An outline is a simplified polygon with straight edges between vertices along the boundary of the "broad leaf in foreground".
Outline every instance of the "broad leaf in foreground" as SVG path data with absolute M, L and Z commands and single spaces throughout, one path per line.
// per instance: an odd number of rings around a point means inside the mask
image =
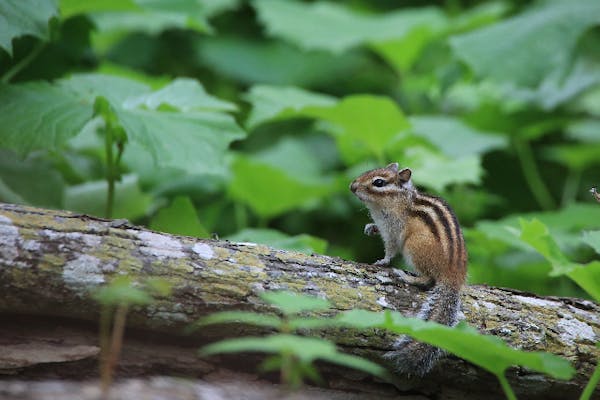
M 381 366 L 370 361 L 354 356 L 338 352 L 334 344 L 323 339 L 283 334 L 279 334 L 266 337 L 254 337 L 224 340 L 204 347 L 201 351 L 202 355 L 243 352 L 260 352 L 276 354 L 293 354 L 298 357 L 300 361 L 308 363 L 321 359 L 332 363 L 357 369 L 383 378 L 387 376 L 386 370 Z
M 383 328 L 396 333 L 409 335 L 417 340 L 425 342 L 441 348 L 469 361 L 499 376 L 503 375 L 505 370 L 511 366 L 518 365 L 540 372 L 548 374 L 559 379 L 569 379 L 574 375 L 575 371 L 568 361 L 549 353 L 520 351 L 510 347 L 497 337 L 480 334 L 474 329 L 463 324 L 453 328 L 439 324 L 414 318 L 407 318 L 396 312 L 373 312 L 362 310 L 351 310 L 340 315 L 339 320 L 342 325 L 351 326 L 362 329 L 369 328 Z

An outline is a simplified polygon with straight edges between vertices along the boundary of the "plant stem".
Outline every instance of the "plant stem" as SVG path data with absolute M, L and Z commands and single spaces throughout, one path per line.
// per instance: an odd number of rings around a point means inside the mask
M 517 398 L 503 373 L 499 375 L 497 375 L 497 377 L 500 383 L 504 393 L 507 399 L 512 400 L 517 400 Z
M 112 218 L 114 199 L 115 171 L 114 172 L 115 167 L 113 155 L 113 132 L 111 126 L 107 126 L 105 129 L 105 141 L 106 163 L 107 163 L 106 170 L 106 177 L 108 185 L 105 216 L 107 218 Z
M 545 210 L 550 210 L 556 208 L 556 205 L 548 189 L 542 179 L 533 156 L 529 143 L 523 140 L 517 138 L 513 140 L 513 145 L 515 149 L 526 181 L 527 181 L 529 188 L 539 205 Z
M 585 388 L 581 395 L 580 400 L 589 400 L 591 397 L 595 389 L 600 381 L 600 360 L 598 360 L 596 367 Z
M 108 355 L 106 365 L 106 376 L 102 383 L 102 393 L 106 396 L 109 388 L 112 382 L 112 378 L 118 361 L 122 346 L 126 320 L 126 316 L 128 311 L 128 307 L 126 304 L 122 304 L 117 307 L 115 314 L 110 345 L 110 350 Z
M 14 65 L 2 76 L 1 81 L 3 83 L 9 83 L 15 75 L 16 75 L 32 62 L 40 53 L 47 43 L 41 40 L 32 50 L 29 54 L 28 54 L 22 59 Z

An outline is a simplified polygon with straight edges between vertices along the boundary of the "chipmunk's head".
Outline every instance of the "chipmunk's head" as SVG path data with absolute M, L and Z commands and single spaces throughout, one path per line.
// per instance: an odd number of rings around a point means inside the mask
M 375 203 L 384 199 L 404 194 L 406 195 L 415 190 L 411 180 L 411 170 L 407 168 L 399 169 L 398 163 L 391 163 L 387 167 L 372 170 L 365 172 L 353 181 L 350 186 L 350 190 L 362 201 L 366 203 Z

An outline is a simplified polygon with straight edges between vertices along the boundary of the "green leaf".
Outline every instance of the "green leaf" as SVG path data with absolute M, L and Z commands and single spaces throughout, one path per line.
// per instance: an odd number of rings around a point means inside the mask
M 356 356 L 339 352 L 330 353 L 326 353 L 320 356 L 319 358 L 326 361 L 349 368 L 362 371 L 384 379 L 389 380 L 390 375 L 385 368 L 378 364 L 361 357 Z
M 510 347 L 497 337 L 479 334 L 475 329 L 462 324 L 454 328 L 439 324 L 414 318 L 407 318 L 396 312 L 375 313 L 363 310 L 352 310 L 341 314 L 337 317 L 342 324 L 363 329 L 368 328 L 384 328 L 396 333 L 409 335 L 419 341 L 425 342 L 441 348 L 450 352 L 497 375 L 502 375 L 507 368 L 513 365 L 520 365 L 536 371 L 545 373 L 559 379 L 569 379 L 576 373 L 567 360 L 548 353 L 519 351 Z
M 225 311 L 211 314 L 198 320 L 193 326 L 199 327 L 216 324 L 232 323 L 253 325 L 262 327 L 266 327 L 275 329 L 279 329 L 282 323 L 281 319 L 277 316 L 241 311 Z
M 281 87 L 261 85 L 257 85 L 252 87 L 245 97 L 246 100 L 252 104 L 252 110 L 245 124 L 250 130 L 265 122 L 278 118 L 293 117 L 297 117 L 303 109 L 309 106 L 330 106 L 335 104 L 337 100 L 333 97 L 325 95 L 309 92 L 295 87 Z
M 122 1 L 114 0 L 89 0 L 84 2 L 76 0 L 61 0 L 60 8 L 63 17 L 84 13 L 89 14 L 100 32 L 115 31 L 125 32 L 140 31 L 150 34 L 155 34 L 169 28 L 188 28 L 208 33 L 211 29 L 206 20 L 205 8 L 200 2 L 193 0 L 126 0 Z
M 0 3 L 0 48 L 4 49 L 12 56 L 13 51 L 12 40 L 25 35 L 31 35 L 46 41 L 50 40 L 49 22 L 51 18 L 58 17 L 58 10 L 55 0 L 2 0 Z
M 260 293 L 260 296 L 263 300 L 279 308 L 284 314 L 288 315 L 295 314 L 306 311 L 311 311 L 324 310 L 330 308 L 330 303 L 325 299 L 313 296 L 301 295 L 285 291 L 272 291 Z
M 263 162 L 255 158 L 237 156 L 232 166 L 234 175 L 229 187 L 229 194 L 235 200 L 248 205 L 259 215 L 266 218 L 273 217 L 305 205 L 309 202 L 324 197 L 333 191 L 332 185 L 322 181 L 312 182 L 307 182 L 300 176 L 289 175 L 286 171 Z
M 258 41 L 240 37 L 206 37 L 198 45 L 198 55 L 200 63 L 207 66 L 216 71 L 221 75 L 245 84 L 294 85 L 300 86 L 305 88 L 330 84 L 332 80 L 364 68 L 364 56 L 360 54 L 350 53 L 337 56 L 327 52 L 319 51 L 304 51 L 284 42 L 276 41 Z
M 159 210 L 150 223 L 150 228 L 154 230 L 175 234 L 199 237 L 208 237 L 209 234 L 200 222 L 194 206 L 189 197 L 183 196 L 179 196 L 172 200 L 170 205 Z
M 115 198 L 113 214 L 113 218 L 122 218 L 132 220 L 144 216 L 151 204 L 152 198 L 140 191 L 138 184 L 136 175 L 125 175 L 120 182 L 117 182 L 115 186 Z M 106 181 L 93 181 L 69 187 L 65 193 L 65 208 L 73 211 L 93 215 L 104 215 L 106 207 L 106 199 L 107 185 Z
M 18 158 L 14 153 L 4 150 L 0 150 L 0 183 L 2 187 L 0 190 L 0 201 L 18 203 L 25 203 L 42 207 L 61 208 L 62 204 L 65 184 L 61 176 L 46 160 L 39 158 L 31 158 L 24 160 Z
M 73 92 L 65 90 L 59 86 L 44 82 L 34 82 L 18 85 L 0 85 L 0 126 L 4 127 L 0 138 L 0 147 L 14 150 L 20 155 L 24 155 L 38 149 L 58 150 L 69 139 L 76 135 L 92 116 L 91 102 L 86 104 Z
M 342 155 L 347 162 L 357 161 L 363 157 L 365 152 L 378 160 L 384 160 L 386 151 L 391 141 L 410 127 L 409 122 L 394 101 L 386 97 L 367 95 L 354 95 L 343 98 L 337 105 L 329 107 L 307 107 L 302 114 L 326 121 L 334 125 L 333 133 L 336 138 Z
M 152 110 L 157 110 L 162 105 L 168 105 L 180 111 L 185 112 L 196 110 L 227 111 L 236 111 L 237 107 L 235 104 L 223 101 L 206 93 L 204 88 L 197 80 L 186 78 L 177 78 L 166 86 L 154 92 L 142 95 L 138 97 L 128 99 L 124 104 L 124 108 L 138 108 L 142 106 Z
M 89 0 L 85 1 L 75 0 L 59 0 L 61 16 L 65 19 L 77 14 L 98 12 L 103 11 L 136 11 L 141 10 L 141 6 L 137 5 L 135 0 Z
M 326 251 L 327 243 L 325 240 L 309 235 L 303 234 L 291 236 L 276 230 L 270 229 L 246 228 L 232 235 L 227 236 L 225 239 L 235 242 L 250 242 L 264 244 L 275 248 L 302 252 L 306 254 L 310 254 L 315 253 L 322 254 Z
M 552 275 L 556 276 L 568 273 L 572 269 L 573 265 L 562 252 L 550 235 L 547 227 L 541 221 L 534 219 L 529 221 L 522 219 L 520 221 L 521 228 L 520 239 L 524 241 L 533 247 L 551 263 L 553 268 Z
M 600 3 L 595 0 L 582 0 L 575 2 L 553 1 L 544 2 L 520 14 L 493 25 L 452 38 L 450 43 L 456 54 L 472 68 L 477 75 L 501 81 L 508 81 L 525 86 L 534 86 L 553 70 L 561 70 L 566 67 L 579 37 L 588 29 L 600 22 Z M 490 43 L 502 44 L 492 47 Z
M 567 259 L 549 233 L 547 228 L 543 223 L 535 219 L 530 221 L 520 220 L 521 228 L 520 239 L 527 243 L 539 252 L 552 266 L 552 270 L 551 275 L 555 276 L 562 275 L 567 275 L 592 296 L 596 301 L 600 301 L 600 261 L 594 261 L 585 265 L 572 262 Z
M 596 251 L 596 253 L 600 254 L 600 230 L 595 230 L 597 231 L 587 231 L 583 232 L 583 241 L 590 246 Z
M 422 147 L 415 146 L 407 149 L 403 157 L 403 164 L 413 170 L 413 179 L 416 184 L 426 186 L 438 191 L 443 191 L 449 184 L 479 184 L 483 171 L 480 157 L 475 155 L 465 156 L 460 158 L 452 159 L 438 153 Z
M 442 152 L 448 156 L 454 158 L 458 158 L 470 155 L 479 155 L 493 150 L 506 148 L 508 145 L 508 138 L 494 133 L 481 131 L 469 126 L 459 119 L 454 117 L 433 115 L 429 116 L 417 116 L 409 118 L 412 127 L 412 131 L 417 135 L 425 138 L 432 143 Z
M 283 334 L 279 334 L 261 338 L 253 338 L 255 337 L 223 340 L 217 343 L 211 344 L 201 349 L 201 355 L 208 355 L 224 353 L 249 352 L 262 352 L 274 354 L 290 353 L 294 355 L 303 363 L 310 363 L 319 359 L 367 372 L 377 376 L 384 377 L 387 375 L 385 369 L 377 364 L 355 356 L 339 353 L 334 344 L 323 339 Z
M 330 354 L 336 352 L 335 345 L 332 343 L 322 339 L 298 336 L 286 334 L 278 334 L 265 337 L 253 337 L 224 340 L 204 347 L 200 350 L 202 355 L 210 355 L 224 353 L 247 352 L 260 352 L 276 354 L 281 353 L 290 353 L 296 355 L 301 361 L 310 362 L 321 357 L 324 354 Z
M 481 221 L 477 223 L 477 230 L 485 234 L 489 237 L 501 241 L 519 249 L 527 250 L 531 248 L 525 245 L 518 237 L 518 233 L 520 230 L 520 219 L 537 219 L 547 226 L 554 239 L 560 246 L 564 250 L 576 247 L 580 245 L 580 241 L 581 230 L 598 228 L 598 222 L 600 219 L 600 208 L 595 204 L 572 203 L 567 206 L 556 211 L 524 213 L 510 216 L 504 218 L 496 221 Z
M 439 29 L 446 23 L 443 13 L 437 8 L 406 9 L 373 16 L 359 13 L 343 5 L 323 1 L 309 4 L 290 0 L 286 1 L 270 0 L 254 0 L 253 5 L 258 14 L 258 18 L 265 26 L 269 35 L 287 40 L 307 50 L 318 49 L 339 53 L 361 44 L 401 38 L 416 28 L 423 26 Z
M 150 303 L 154 300 L 149 294 L 142 290 L 134 287 L 134 284 L 131 278 L 127 276 L 118 276 L 111 281 L 108 285 L 97 290 L 93 295 L 94 298 L 103 305 L 145 305 Z
M 172 103 L 178 108 L 197 108 L 201 98 L 213 107 L 225 107 L 225 105 L 207 95 L 200 85 L 195 85 L 188 81 L 181 81 L 152 93 L 149 87 L 141 83 L 124 78 L 98 74 L 80 74 L 52 85 L 40 82 L 21 85 L 0 86 L 0 101 L 4 105 L 0 111 L 0 125 L 8 127 L 0 139 L 0 146 L 10 148 L 22 155 L 38 148 L 57 150 L 69 139 L 78 133 L 92 115 L 92 106 L 99 96 L 108 100 L 118 120 L 114 122 L 124 128 L 128 138 L 128 146 L 140 146 L 151 155 L 158 166 L 175 168 L 199 174 L 224 174 L 226 166 L 224 154 L 230 143 L 245 136 L 232 117 L 222 112 L 203 110 L 186 112 L 140 109 L 128 103 L 145 95 L 155 97 L 144 97 Z M 174 101 L 173 94 L 182 95 L 180 99 Z

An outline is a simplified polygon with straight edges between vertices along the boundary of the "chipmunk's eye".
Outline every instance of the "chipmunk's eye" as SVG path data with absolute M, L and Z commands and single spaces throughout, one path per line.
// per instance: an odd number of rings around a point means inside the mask
M 388 183 L 384 180 L 379 178 L 373 181 L 373 185 L 377 187 L 382 187 L 386 185 Z

